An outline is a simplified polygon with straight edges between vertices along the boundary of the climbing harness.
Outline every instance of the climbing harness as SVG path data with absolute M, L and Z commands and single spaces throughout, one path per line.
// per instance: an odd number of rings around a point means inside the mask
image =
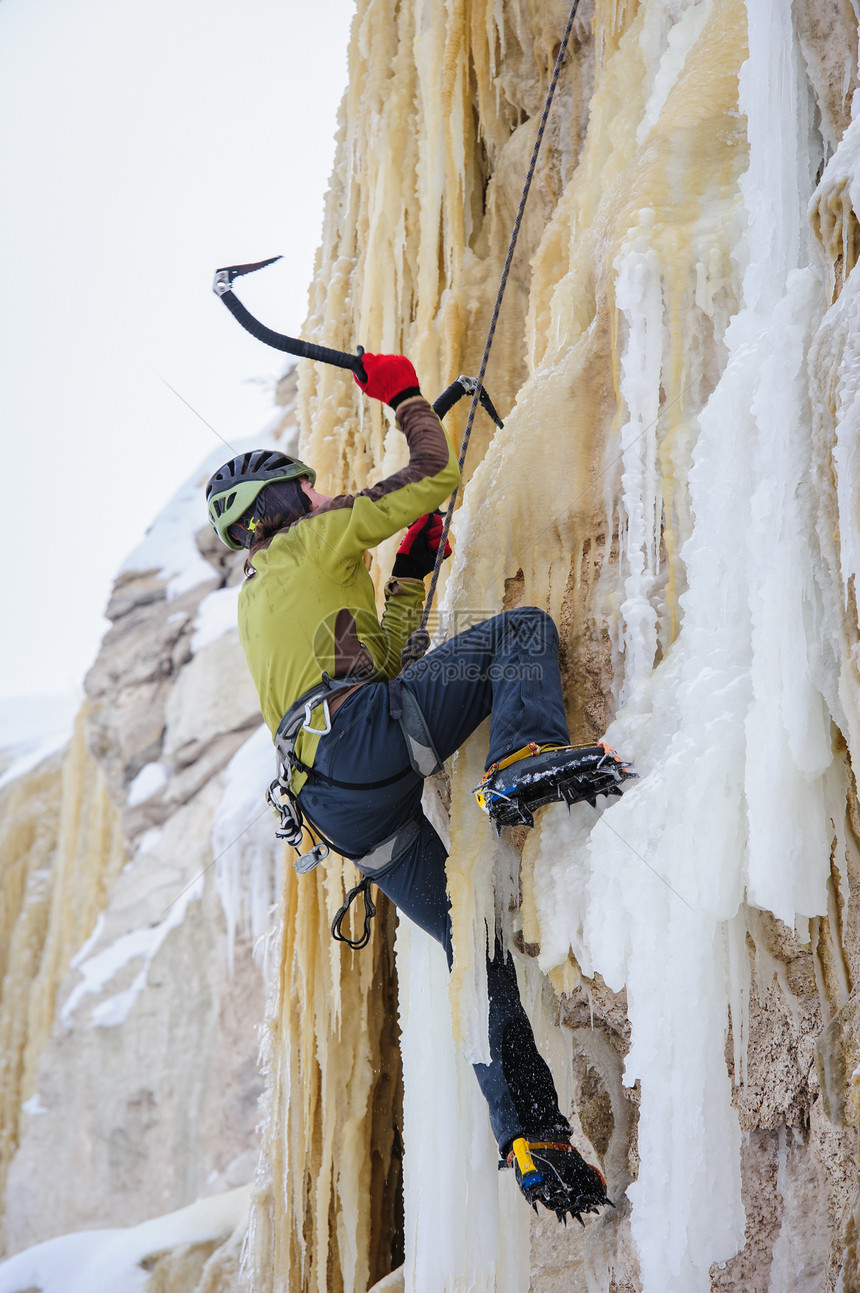
M 408 769 L 380 782 L 347 783 L 336 780 L 313 768 L 306 768 L 295 755 L 295 746 L 301 730 L 322 738 L 331 732 L 332 720 L 328 702 L 336 693 L 357 687 L 355 678 L 332 679 L 325 672 L 321 681 L 297 699 L 282 718 L 274 737 L 277 761 L 275 777 L 268 787 L 266 799 L 280 821 L 275 836 L 283 839 L 298 853 L 302 846 L 304 829 L 320 838 L 309 851 L 300 853 L 293 863 L 297 872 L 303 874 L 312 870 L 333 850 L 354 861 L 364 873 L 378 872 L 408 848 L 420 834 L 420 822 L 417 816 L 398 827 L 364 855 L 354 855 L 323 837 L 317 828 L 311 828 L 291 788 L 293 771 L 304 771 L 313 777 L 337 788 L 374 790 L 408 776 Z M 395 679 L 389 683 L 391 716 L 399 723 L 404 736 L 411 770 L 424 778 L 443 766 L 423 716 L 411 692 Z
M 399 723 L 405 741 L 410 764 L 414 772 L 424 779 L 441 770 L 443 762 L 436 748 L 424 715 L 415 696 L 400 675 L 389 681 L 389 710 L 392 718 Z
M 324 837 L 306 818 L 290 785 L 293 770 L 306 770 L 295 754 L 295 745 L 301 730 L 323 737 L 330 733 L 332 724 L 329 701 L 332 696 L 356 685 L 354 679 L 332 679 L 324 673 L 321 682 L 298 698 L 283 717 L 274 738 L 277 760 L 277 774 L 268 787 L 266 801 L 280 821 L 274 833 L 295 850 L 294 866 L 297 874 L 305 874 L 316 868 L 332 849 L 353 861 L 364 874 L 361 882 L 348 892 L 331 925 L 332 936 L 354 950 L 360 950 L 369 943 L 371 922 L 377 911 L 369 890 L 373 874 L 381 870 L 411 846 L 420 833 L 420 816 L 416 815 L 382 840 L 367 855 L 355 856 Z M 442 766 L 417 703 L 406 689 L 401 690 L 396 679 L 390 683 L 392 717 L 399 721 L 406 742 L 411 768 L 424 777 Z M 364 928 L 360 938 L 352 940 L 343 933 L 343 925 L 352 902 L 363 893 L 365 903 Z M 338 782 L 313 768 L 308 773 L 334 786 L 344 787 L 347 783 Z M 381 782 L 362 783 L 358 788 L 373 789 L 399 779 L 405 772 Z M 311 836 L 314 846 L 302 852 L 305 829 Z
M 294 862 L 297 873 L 303 874 L 312 870 L 327 857 L 331 847 L 321 836 L 310 850 L 301 852 L 305 827 L 314 839 L 314 833 L 306 821 L 290 786 L 293 771 L 299 766 L 295 753 L 295 744 L 302 729 L 319 736 L 327 735 L 331 729 L 331 717 L 328 702 L 333 695 L 356 685 L 355 679 L 331 679 L 327 673 L 323 673 L 321 682 L 301 695 L 290 707 L 282 718 L 274 737 L 277 760 L 276 775 L 268 787 L 266 801 L 280 821 L 275 831 L 277 838 L 284 839 L 298 854 Z M 322 727 L 313 726 L 312 712 L 322 707 Z

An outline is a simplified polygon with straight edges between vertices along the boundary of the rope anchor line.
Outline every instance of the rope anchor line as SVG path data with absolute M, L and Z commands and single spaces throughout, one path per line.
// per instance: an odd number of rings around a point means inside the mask
M 580 0 L 573 0 L 564 33 L 559 48 L 536 135 L 522 192 L 509 243 L 476 383 L 476 389 L 472 397 L 458 461 L 462 473 L 473 425 L 479 397 L 483 384 L 503 299 L 534 174 L 561 69 Z M 459 484 L 450 497 L 430 585 L 419 629 L 406 644 L 405 650 L 413 660 L 422 656 L 430 644 L 426 626 L 433 603 L 454 509 L 459 491 Z

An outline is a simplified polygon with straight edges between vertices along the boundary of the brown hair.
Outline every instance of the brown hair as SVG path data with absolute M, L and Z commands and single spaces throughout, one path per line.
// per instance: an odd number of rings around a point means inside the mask
M 276 535 L 284 533 L 304 518 L 291 518 L 286 520 L 282 515 L 276 515 L 258 522 L 254 530 L 255 539 L 248 552 L 244 565 L 244 572 L 247 578 L 252 577 L 256 572 L 251 563 L 255 555 L 261 550 L 267 548 Z
M 255 572 L 251 562 L 257 552 L 270 544 L 275 535 L 284 532 L 308 513 L 310 504 L 301 487 L 301 479 L 291 479 L 283 481 L 271 482 L 259 495 L 254 510 L 254 519 L 249 523 L 252 539 L 244 566 L 246 577 L 250 578 Z

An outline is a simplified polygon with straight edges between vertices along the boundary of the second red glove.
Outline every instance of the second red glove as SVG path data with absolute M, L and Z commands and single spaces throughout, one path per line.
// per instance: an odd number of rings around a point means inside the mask
M 433 570 L 442 534 L 444 522 L 440 513 L 437 511 L 418 518 L 408 529 L 399 547 L 392 570 L 392 576 L 397 577 L 422 579 Z M 450 542 L 446 542 L 444 557 L 450 556 L 452 550 Z

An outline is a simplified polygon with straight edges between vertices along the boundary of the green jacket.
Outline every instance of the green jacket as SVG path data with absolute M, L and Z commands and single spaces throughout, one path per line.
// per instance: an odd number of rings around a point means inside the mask
M 414 397 L 398 407 L 397 420 L 406 437 L 410 456 L 405 468 L 357 494 L 339 496 L 277 534 L 252 557 L 251 573 L 240 591 L 238 616 L 240 638 L 259 698 L 264 720 L 274 736 L 283 715 L 298 697 L 320 682 L 324 671 L 332 678 L 378 679 L 394 677 L 399 671 L 401 649 L 419 623 L 424 600 L 423 581 L 390 579 L 385 590 L 385 607 L 381 624 L 377 616 L 374 586 L 363 560 L 366 551 L 440 505 L 460 480 L 456 454 L 440 421 L 424 397 Z M 319 738 L 302 730 L 296 744 L 296 755 L 307 767 L 312 766 Z M 304 783 L 306 774 L 295 772 L 290 786 L 296 794 Z M 312 716 L 313 727 L 324 727 L 321 707 Z

